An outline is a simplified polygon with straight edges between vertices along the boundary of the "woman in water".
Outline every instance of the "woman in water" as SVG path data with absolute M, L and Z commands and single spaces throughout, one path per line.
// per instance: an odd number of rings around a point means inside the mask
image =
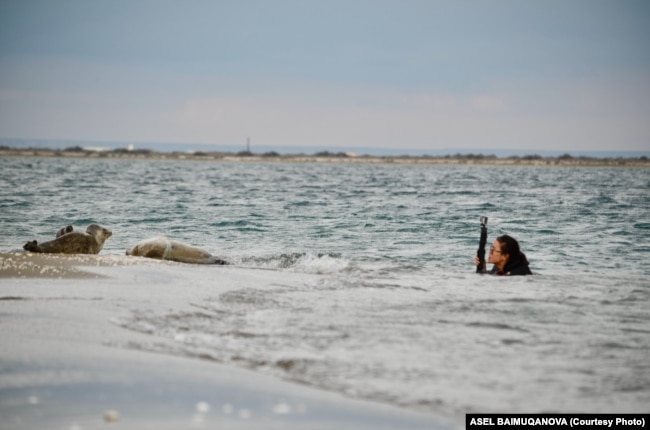
M 532 275 L 527 258 L 523 252 L 521 252 L 518 242 L 513 237 L 506 235 L 497 237 L 490 249 L 489 256 L 487 262 L 494 264 L 493 268 L 488 272 L 489 274 L 510 276 L 517 275 Z M 478 265 L 479 263 L 478 257 L 475 257 L 475 264 Z M 485 272 L 485 266 L 482 271 Z

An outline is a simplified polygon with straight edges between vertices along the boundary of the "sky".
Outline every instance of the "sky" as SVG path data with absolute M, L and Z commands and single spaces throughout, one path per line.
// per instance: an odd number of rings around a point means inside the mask
M 650 2 L 643 0 L 92 0 L 0 0 L 0 138 L 61 140 L 143 142 L 231 145 L 250 141 L 259 147 L 370 148 L 406 148 L 427 151 L 471 149 L 486 153 L 496 149 L 582 151 L 650 151 Z

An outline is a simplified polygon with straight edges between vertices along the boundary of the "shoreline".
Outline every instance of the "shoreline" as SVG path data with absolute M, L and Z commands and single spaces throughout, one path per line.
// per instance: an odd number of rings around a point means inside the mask
M 47 256 L 34 254 L 0 253 L 1 271 L 10 271 L 0 278 L 0 312 L 3 316 L 0 334 L 0 414 L 5 429 L 59 428 L 105 429 L 107 425 L 122 429 L 154 428 L 159 429 L 208 428 L 222 427 L 245 430 L 262 428 L 303 429 L 452 429 L 460 426 L 432 413 L 418 412 L 375 401 L 352 398 L 251 370 L 222 363 L 213 358 L 185 354 L 175 340 L 125 328 L 120 322 L 134 311 L 155 313 L 171 307 L 188 312 L 197 312 L 192 304 L 196 297 L 206 297 L 271 277 L 287 284 L 303 282 L 306 276 L 264 271 L 251 271 L 235 267 L 197 267 L 135 257 L 109 256 Z M 60 268 L 38 277 L 39 267 Z M 219 273 L 220 284 L 216 287 L 213 279 L 215 271 Z M 71 268 L 90 275 L 78 278 Z M 30 266 L 26 273 L 13 269 Z
M 110 159 L 171 161 L 241 162 L 245 162 L 339 164 L 443 165 L 448 166 L 489 166 L 582 167 L 621 167 L 650 168 L 650 159 L 646 157 L 632 158 L 603 158 L 562 156 L 551 157 L 532 156 L 499 158 L 495 156 L 476 155 L 432 156 L 382 156 L 335 154 L 286 154 L 282 155 L 275 153 L 270 154 L 206 152 L 183 153 L 179 152 L 158 152 L 147 150 L 123 150 L 101 151 L 74 148 L 63 150 L 39 148 L 18 149 L 5 147 L 0 149 L 0 157 L 24 157 Z

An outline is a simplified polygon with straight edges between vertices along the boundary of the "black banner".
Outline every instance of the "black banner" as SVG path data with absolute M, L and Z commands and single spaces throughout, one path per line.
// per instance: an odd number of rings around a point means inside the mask
M 649 425 L 650 414 L 466 414 L 466 429 L 484 429 L 492 427 L 497 427 L 513 429 L 522 428 L 559 429 L 589 429 L 593 430 L 610 429 L 642 429 Z

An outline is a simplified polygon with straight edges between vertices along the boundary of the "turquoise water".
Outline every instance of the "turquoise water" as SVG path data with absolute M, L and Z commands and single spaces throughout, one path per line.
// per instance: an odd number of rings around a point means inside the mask
M 24 158 L 0 158 L 0 251 L 18 250 L 27 240 L 50 240 L 60 226 L 71 224 L 80 229 L 95 221 L 114 231 L 101 254 L 118 255 L 142 239 L 163 235 L 199 246 L 242 267 L 322 275 L 299 289 L 273 285 L 255 285 L 204 299 L 197 314 L 172 309 L 157 316 L 137 312 L 119 323 L 125 327 L 179 340 L 177 348 L 166 353 L 185 354 L 201 350 L 221 361 L 355 396 L 453 416 L 472 411 L 644 411 L 650 403 L 650 264 L 650 173 L 649 169 L 241 163 Z M 507 279 L 476 275 L 472 260 L 479 242 L 479 216 L 489 216 L 489 242 L 506 233 L 518 238 L 536 276 Z

